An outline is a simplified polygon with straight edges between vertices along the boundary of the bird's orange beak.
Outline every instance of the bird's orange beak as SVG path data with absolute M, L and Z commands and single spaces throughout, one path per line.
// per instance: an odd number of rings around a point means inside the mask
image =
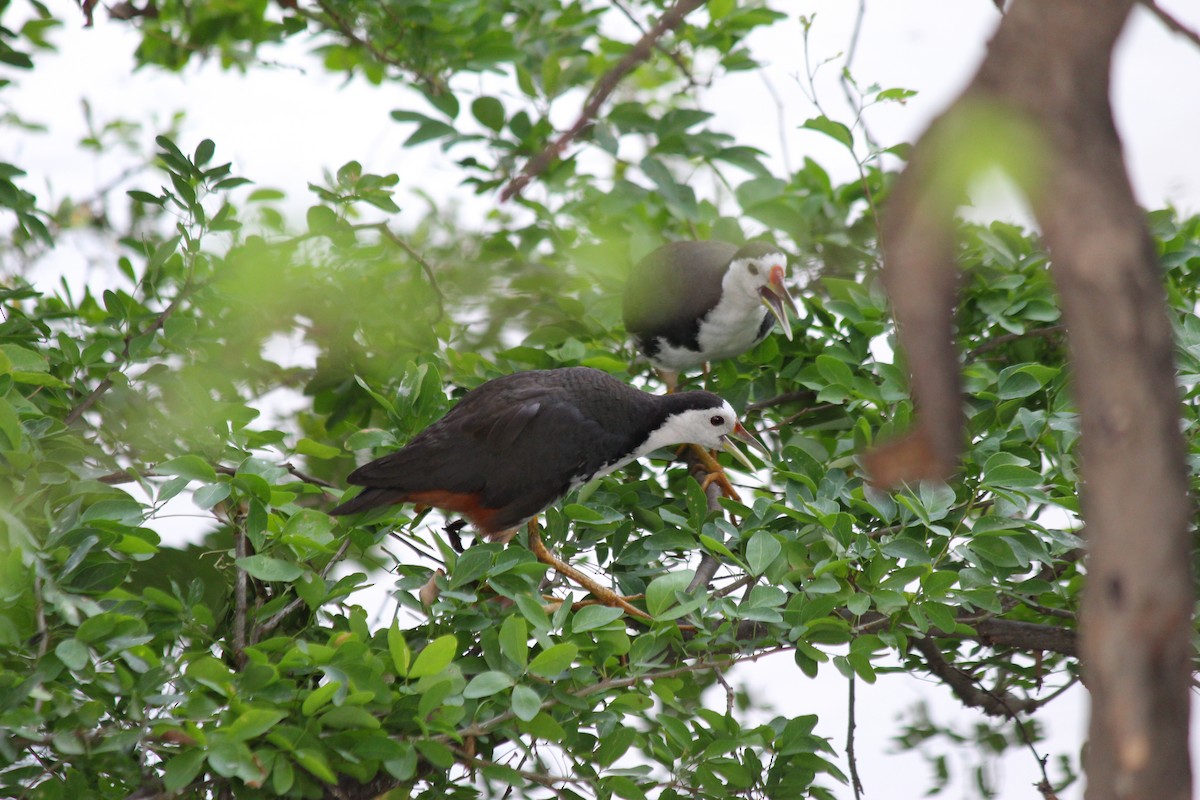
M 754 448 L 762 454 L 765 462 L 769 465 L 772 463 L 770 451 L 759 439 L 752 434 L 739 422 L 735 426 L 732 432 L 721 437 L 722 447 L 751 471 L 755 469 L 754 465 L 731 439 L 735 438 Z
M 785 306 L 791 309 L 792 314 L 799 316 L 793 299 L 784 284 L 785 271 L 783 265 L 776 265 L 771 268 L 768 283 L 759 290 L 762 303 L 778 321 L 789 341 L 793 339 L 790 320 L 785 310 Z

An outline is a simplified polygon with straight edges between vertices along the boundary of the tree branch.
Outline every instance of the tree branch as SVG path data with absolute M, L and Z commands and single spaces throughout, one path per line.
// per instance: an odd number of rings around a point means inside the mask
M 597 80 L 575 123 L 527 163 L 523 169 L 500 193 L 500 203 L 519 195 L 524 188 L 547 168 L 595 119 L 601 107 L 626 75 L 647 59 L 651 54 L 657 42 L 667 33 L 677 27 L 688 14 L 703 5 L 704 0 L 679 0 L 665 12 L 653 28 L 644 35 L 616 65 Z
M 791 391 L 774 397 L 748 404 L 746 407 L 747 414 L 780 405 L 796 402 L 811 402 L 816 399 L 816 392 L 810 389 L 802 389 Z
M 931 638 L 913 638 L 910 644 L 921 653 L 931 673 L 943 681 L 966 706 L 977 708 L 989 716 L 1010 718 L 1015 716 L 1013 709 L 1028 711 L 1037 707 L 1037 701 L 1030 699 L 1019 699 L 1003 693 L 1004 700 L 994 692 L 988 691 L 976 685 L 977 679 L 946 661 L 940 650 Z
M 1011 342 L 1031 338 L 1051 338 L 1066 331 L 1066 325 L 1059 324 L 1040 328 L 1036 328 L 1018 333 L 1009 333 L 1000 335 L 981 343 L 967 352 L 967 358 L 971 359 Z
M 245 569 L 236 565 L 235 584 L 233 635 L 232 649 L 235 664 L 240 670 L 245 664 L 245 647 L 247 643 L 246 634 L 249 576 Z M 238 521 L 235 525 L 234 535 L 235 539 L 235 561 L 249 556 L 249 547 L 248 538 L 242 521 Z
M 1138 0 L 1139 4 L 1143 6 L 1162 22 L 1168 29 L 1190 40 L 1194 44 L 1200 47 L 1200 34 L 1187 27 L 1175 17 L 1161 7 L 1153 0 Z
M 1083 516 L 1088 526 L 1088 570 L 1080 617 L 1082 658 L 1093 703 L 1085 761 L 1089 800 L 1125 797 L 1189 798 L 1192 775 L 1188 749 L 1194 601 L 1186 450 L 1181 431 L 1172 328 L 1155 248 L 1130 184 L 1110 103 L 1113 48 L 1137 0 L 1013 0 L 973 81 L 920 140 L 892 192 L 884 231 L 884 277 L 892 302 L 901 346 L 909 362 L 918 423 L 908 436 L 863 456 L 875 482 L 887 485 L 948 477 L 955 470 L 965 436 L 958 358 L 953 343 L 957 274 L 953 244 L 953 217 L 969 177 L 946 170 L 947 153 L 960 151 L 982 126 L 1009 125 L 994 163 L 1007 167 L 1025 190 L 1043 233 L 1069 336 L 1071 374 L 1079 410 Z M 1005 634 L 992 621 L 976 627 L 981 636 Z
M 852 673 L 848 679 L 849 688 L 848 693 L 848 717 L 846 751 L 849 772 L 855 800 L 859 800 L 864 790 L 858 771 L 855 747 L 856 712 L 856 676 Z

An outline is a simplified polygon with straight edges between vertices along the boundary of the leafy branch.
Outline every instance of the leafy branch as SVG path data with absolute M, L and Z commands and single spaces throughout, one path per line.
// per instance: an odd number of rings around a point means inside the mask
M 585 129 L 593 123 L 603 105 L 627 74 L 649 58 L 658 41 L 666 34 L 680 25 L 686 16 L 704 4 L 704 0 L 677 0 L 648 32 L 640 38 L 620 61 L 597 80 L 575 123 L 560 135 L 549 145 L 527 162 L 524 168 L 502 189 L 499 199 L 504 202 L 518 196 L 528 184 L 546 170 Z

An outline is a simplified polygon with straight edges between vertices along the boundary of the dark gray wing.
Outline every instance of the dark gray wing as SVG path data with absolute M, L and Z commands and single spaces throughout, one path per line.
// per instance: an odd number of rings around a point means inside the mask
M 656 338 L 660 337 L 675 346 L 698 350 L 699 321 L 720 301 L 722 279 L 737 248 L 729 243 L 713 241 L 670 243 L 653 251 L 632 270 L 626 287 L 623 310 L 626 329 L 644 349 Z
M 612 436 L 581 412 L 562 387 L 538 385 L 517 380 L 496 387 L 488 383 L 468 395 L 443 418 L 420 433 L 401 450 L 364 465 L 350 475 L 350 483 L 387 491 L 386 497 L 434 491 L 479 495 L 481 506 L 498 511 L 492 525 L 498 528 L 508 527 L 534 515 L 563 495 L 576 475 L 594 473 L 602 464 L 619 456 L 606 454 L 613 447 Z

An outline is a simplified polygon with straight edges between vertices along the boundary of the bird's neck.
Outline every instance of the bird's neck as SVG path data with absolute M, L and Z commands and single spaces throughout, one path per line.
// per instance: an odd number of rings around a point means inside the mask
M 658 412 L 663 415 L 662 420 L 658 426 L 652 430 L 644 442 L 636 451 L 634 458 L 639 458 L 661 448 L 687 443 L 691 440 L 692 435 L 676 412 L 690 407 L 686 399 L 687 393 L 678 393 L 658 397 L 659 402 Z

